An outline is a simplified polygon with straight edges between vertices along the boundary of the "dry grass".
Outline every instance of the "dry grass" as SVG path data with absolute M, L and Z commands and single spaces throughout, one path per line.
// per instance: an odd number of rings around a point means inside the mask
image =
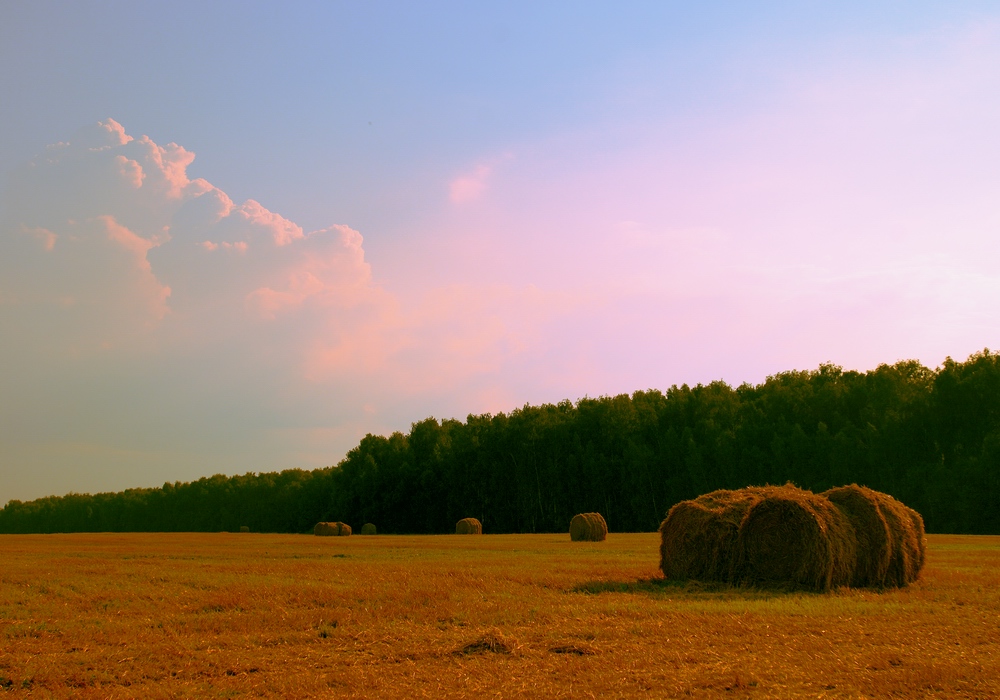
M 351 697 L 528 697 L 861 698 L 892 697 L 1000 698 L 1000 538 L 930 536 L 923 575 L 910 587 L 882 592 L 843 589 L 828 595 L 734 590 L 720 585 L 668 583 L 658 576 L 658 534 L 611 534 L 601 547 L 571 546 L 564 535 L 338 538 L 334 540 L 292 535 L 183 534 L 0 536 L 0 689 L 0 697 L 76 698 Z

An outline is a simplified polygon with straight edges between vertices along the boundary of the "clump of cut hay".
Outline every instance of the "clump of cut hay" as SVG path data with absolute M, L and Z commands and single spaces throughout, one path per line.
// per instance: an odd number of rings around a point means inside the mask
M 779 487 L 750 487 L 740 490 L 718 490 L 701 496 L 693 500 L 683 501 L 672 507 L 659 529 L 661 537 L 660 556 L 660 568 L 666 578 L 673 580 L 695 580 L 725 583 L 731 580 L 733 563 L 735 559 L 740 525 L 747 510 Z
M 828 490 L 822 494 L 844 513 L 853 526 L 857 540 L 856 555 L 853 574 L 850 585 L 854 587 L 885 587 L 893 544 L 893 537 L 885 516 L 880 506 L 880 494 L 868 488 L 853 484 Z
M 490 653 L 511 654 L 515 649 L 515 645 L 512 640 L 508 639 L 498 632 L 489 632 L 481 637 L 461 647 L 453 652 L 455 655 L 462 655 L 484 653 Z
M 598 513 L 584 513 L 575 515 L 572 519 L 570 524 L 569 531 L 571 537 L 571 541 L 590 541 L 597 542 L 606 540 L 608 530 L 606 522 L 602 515 Z
M 880 508 L 885 517 L 891 536 L 891 549 L 885 586 L 904 587 L 918 578 L 923 565 L 925 553 L 925 545 L 923 520 L 919 514 L 888 494 L 873 492 L 877 495 Z
M 350 526 L 345 523 L 337 521 L 338 522 L 319 522 L 314 527 L 314 534 L 318 536 L 348 536 L 352 534 Z
M 373 535 L 377 534 L 377 530 L 375 525 L 371 523 L 365 523 L 362 527 L 360 534 L 363 535 Z
M 733 572 L 734 579 L 740 583 L 770 587 L 805 589 L 824 592 L 851 583 L 856 559 L 858 542 L 853 527 L 845 514 L 828 499 L 789 485 L 777 489 L 748 509 L 739 528 L 738 555 Z
M 475 518 L 464 518 L 456 523 L 456 534 L 482 534 L 482 524 Z
M 588 646 L 571 643 L 568 644 L 558 645 L 549 648 L 549 652 L 557 654 L 567 654 L 581 656 L 588 656 L 596 654 L 595 650 Z
M 251 529 L 247 526 L 240 526 L 240 533 L 249 533 Z

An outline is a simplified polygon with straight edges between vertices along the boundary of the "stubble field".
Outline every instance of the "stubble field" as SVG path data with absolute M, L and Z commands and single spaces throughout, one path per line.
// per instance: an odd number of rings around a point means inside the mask
M 1000 698 L 1000 537 L 929 536 L 928 562 L 920 581 L 906 590 L 882 592 L 843 590 L 830 595 L 769 593 L 665 584 L 657 578 L 657 534 L 611 534 L 604 543 L 570 543 L 568 535 L 382 536 L 323 538 L 301 535 L 221 534 L 104 534 L 94 535 L 0 536 L 0 697 L 78 698 L 239 697 L 595 697 L 858 698 L 893 697 Z

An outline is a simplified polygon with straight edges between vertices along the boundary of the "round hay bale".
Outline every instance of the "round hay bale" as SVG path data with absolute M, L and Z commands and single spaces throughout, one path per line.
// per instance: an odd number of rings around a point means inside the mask
M 737 563 L 733 575 L 741 583 L 766 587 L 804 589 L 823 592 L 851 583 L 857 547 L 857 539 L 853 527 L 847 517 L 828 499 L 792 486 L 785 486 L 768 495 L 748 509 L 740 526 Z
M 605 519 L 598 513 L 585 513 L 578 514 L 572 518 L 569 529 L 571 541 L 591 541 L 595 542 L 604 541 L 607 535 L 607 525 Z
M 475 518 L 464 518 L 456 523 L 456 534 L 482 534 L 482 524 Z
M 377 530 L 375 525 L 371 523 L 365 523 L 362 527 L 360 533 L 362 535 L 373 535 L 377 534 Z
M 251 531 L 250 530 L 249 526 L 240 526 L 240 533 L 248 533 Z
M 350 536 L 352 533 L 352 528 L 347 524 L 339 521 L 334 524 L 337 529 L 336 536 Z
M 909 515 L 914 529 L 914 533 L 917 543 L 917 568 L 915 573 L 914 580 L 919 576 L 925 562 L 926 552 L 926 535 L 924 523 L 921 515 L 913 509 L 905 507 Z
M 319 522 L 314 527 L 314 535 L 319 536 L 334 536 L 338 534 L 337 523 Z
M 924 531 L 922 518 L 917 513 L 889 495 L 881 492 L 874 492 L 877 496 L 880 508 L 885 517 L 891 536 L 891 545 L 889 562 L 885 586 L 904 587 L 918 578 L 924 559 Z
M 659 529 L 661 538 L 660 553 L 660 568 L 666 578 L 676 580 L 694 580 L 725 583 L 730 582 L 737 549 L 739 527 L 748 509 L 778 487 L 750 487 L 739 490 L 719 490 L 673 505 Z
M 878 493 L 866 487 L 851 485 L 830 489 L 822 494 L 844 513 L 854 528 L 857 540 L 856 556 L 853 576 L 850 585 L 854 587 L 883 587 L 886 583 L 892 549 L 892 535 L 884 514 L 879 505 L 880 500 Z

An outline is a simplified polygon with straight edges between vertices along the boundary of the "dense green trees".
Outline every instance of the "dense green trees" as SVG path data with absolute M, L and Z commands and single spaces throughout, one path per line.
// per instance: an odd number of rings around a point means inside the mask
M 0 532 L 232 530 L 246 524 L 256 531 L 305 532 L 317 521 L 340 520 L 353 524 L 375 522 L 382 533 L 451 532 L 457 519 L 468 516 L 482 520 L 486 533 L 564 531 L 574 513 L 602 512 L 612 531 L 654 530 L 673 503 L 718 488 L 791 481 L 812 491 L 855 482 L 892 494 L 924 514 L 930 532 L 1000 533 L 1000 355 L 986 350 L 958 363 L 949 358 L 935 371 L 909 360 L 862 373 L 824 364 L 816 370 L 783 372 L 758 385 L 730 386 L 722 382 L 577 401 L 524 407 L 507 414 L 469 416 L 466 421 L 426 419 L 412 425 L 409 434 L 367 435 L 336 468 L 226 477 L 219 475 L 190 483 L 106 494 L 52 497 L 25 503 L 11 501 L 0 513 Z

